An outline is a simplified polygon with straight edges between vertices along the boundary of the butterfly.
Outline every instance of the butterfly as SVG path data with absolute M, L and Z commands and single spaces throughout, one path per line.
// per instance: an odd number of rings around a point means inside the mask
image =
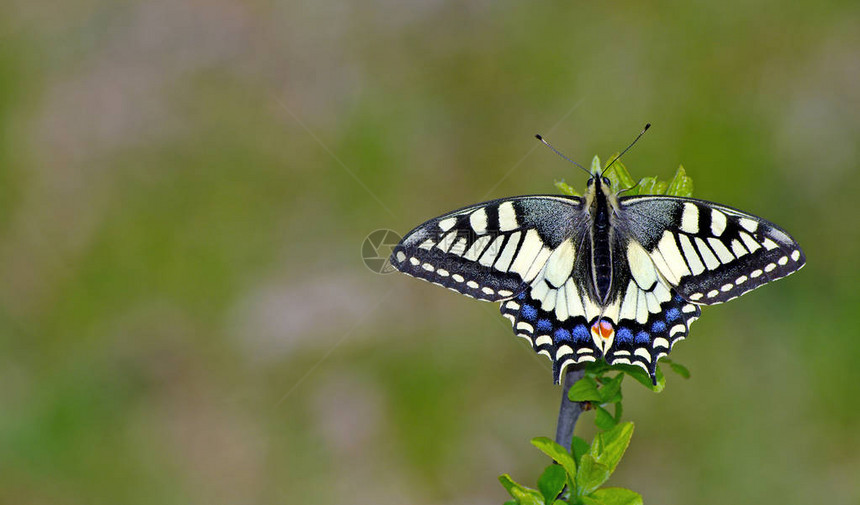
M 399 271 L 480 300 L 500 303 L 501 314 L 511 321 L 515 334 L 528 340 L 535 351 L 552 360 L 554 383 L 559 383 L 567 366 L 604 359 L 609 364 L 640 365 L 656 384 L 657 361 L 668 354 L 675 343 L 687 337 L 691 323 L 701 315 L 701 306 L 726 302 L 767 283 L 798 271 L 806 262 L 799 244 L 783 229 L 766 220 L 731 207 L 699 199 L 657 195 L 622 196 L 612 190 L 609 178 L 603 176 L 611 163 L 601 172 L 590 172 L 584 196 L 534 195 L 504 198 L 468 206 L 431 219 L 409 232 L 392 250 L 391 265 Z

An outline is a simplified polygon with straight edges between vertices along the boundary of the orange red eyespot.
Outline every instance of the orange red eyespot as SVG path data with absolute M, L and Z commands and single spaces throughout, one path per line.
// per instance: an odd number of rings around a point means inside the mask
M 591 333 L 595 336 L 607 340 L 613 337 L 615 331 L 613 325 L 608 321 L 604 320 L 600 320 L 591 325 Z

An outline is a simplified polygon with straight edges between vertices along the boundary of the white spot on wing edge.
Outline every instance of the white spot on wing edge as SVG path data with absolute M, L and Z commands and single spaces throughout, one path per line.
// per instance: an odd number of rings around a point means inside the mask
M 548 345 L 552 344 L 552 338 L 547 335 L 540 335 L 542 336 L 538 336 L 535 340 L 535 345 L 539 346 Z
M 762 242 L 762 245 L 768 250 L 770 250 L 778 248 L 778 246 L 774 241 L 769 238 L 765 238 Z
M 521 321 L 516 324 L 516 329 L 518 330 L 522 330 L 530 332 L 528 333 L 533 333 L 534 329 L 533 328 L 530 324 L 526 322 Z
M 699 210 L 697 205 L 691 203 L 685 202 L 683 207 L 681 225 L 681 230 L 690 234 L 695 234 L 699 232 L 698 219 L 698 214 Z
M 450 217 L 439 221 L 438 225 L 443 232 L 446 232 L 452 228 L 456 223 L 456 217 Z
M 757 230 L 758 226 L 757 222 L 751 219 L 747 218 L 740 218 L 739 223 L 742 227 L 751 233 L 753 233 Z
M 507 201 L 500 204 L 498 208 L 499 227 L 500 231 L 509 231 L 518 227 L 519 225 L 516 218 L 516 213 L 512 202 Z
M 484 234 L 487 229 L 487 214 L 485 208 L 481 207 L 470 214 L 469 218 L 470 224 L 472 228 L 476 233 L 480 234 Z
M 406 260 L 406 256 L 404 252 L 402 251 L 398 251 L 396 254 L 396 260 L 401 263 Z
M 726 215 L 722 212 L 716 209 L 711 209 L 711 231 L 713 235 L 718 237 L 725 231 L 726 225 L 727 220 Z

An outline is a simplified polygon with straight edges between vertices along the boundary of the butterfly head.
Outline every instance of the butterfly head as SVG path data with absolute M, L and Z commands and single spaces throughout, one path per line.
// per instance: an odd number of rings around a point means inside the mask
M 597 201 L 604 202 L 611 208 L 617 207 L 617 195 L 612 189 L 611 182 L 608 178 L 599 173 L 593 175 L 588 179 L 586 191 L 584 196 L 587 208 L 598 205 Z M 604 203 L 599 204 L 604 206 Z
M 610 192 L 611 184 L 610 180 L 604 175 L 621 156 L 625 154 L 642 136 L 650 127 L 650 123 L 648 123 L 628 147 L 610 161 L 602 171 L 592 172 L 563 154 L 556 149 L 540 135 L 535 135 L 536 138 L 561 157 L 588 173 L 590 177 L 587 182 L 587 192 L 593 196 L 596 192 L 601 192 L 607 195 L 616 196 Z

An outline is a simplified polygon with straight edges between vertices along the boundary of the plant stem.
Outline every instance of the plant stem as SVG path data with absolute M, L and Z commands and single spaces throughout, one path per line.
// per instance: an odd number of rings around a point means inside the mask
M 556 442 L 570 451 L 574 428 L 579 416 L 582 411 L 582 405 L 578 402 L 569 401 L 568 392 L 572 385 L 584 376 L 584 368 L 571 365 L 567 368 L 564 379 L 563 384 L 562 398 L 559 412 L 556 436 Z

